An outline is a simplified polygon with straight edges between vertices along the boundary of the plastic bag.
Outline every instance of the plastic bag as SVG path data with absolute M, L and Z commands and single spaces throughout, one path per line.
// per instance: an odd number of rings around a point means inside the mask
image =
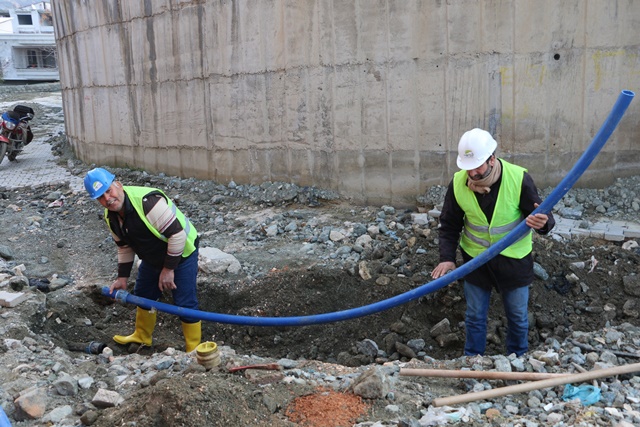
M 577 387 L 573 386 L 570 384 L 566 384 L 562 398 L 565 401 L 569 401 L 578 398 L 582 404 L 582 405 L 587 406 L 595 403 L 599 401 L 601 397 L 601 392 L 600 388 L 590 385 L 581 385 Z
M 456 408 L 445 406 L 438 408 L 430 406 L 427 411 L 418 422 L 421 427 L 441 426 L 450 423 L 455 423 L 461 420 L 467 411 L 464 407 Z

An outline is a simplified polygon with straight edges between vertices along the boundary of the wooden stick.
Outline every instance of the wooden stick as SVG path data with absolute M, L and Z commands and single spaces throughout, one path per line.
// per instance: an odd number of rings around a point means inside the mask
M 267 364 L 261 364 L 242 366 L 238 366 L 229 368 L 228 371 L 231 373 L 236 372 L 242 370 L 252 369 L 273 370 L 281 370 L 281 366 L 277 363 L 271 363 Z
M 436 407 L 489 399 L 496 397 L 531 391 L 534 390 L 553 387 L 559 385 L 589 381 L 593 379 L 609 377 L 621 374 L 640 372 L 640 363 L 632 364 L 568 375 L 562 377 L 543 380 L 509 386 L 462 395 L 434 399 L 432 404 Z
M 486 379 L 509 380 L 539 380 L 565 376 L 570 374 L 559 373 L 561 374 L 549 373 L 519 372 L 480 371 L 458 370 L 424 369 L 418 369 L 400 368 L 400 375 L 405 376 L 441 377 L 454 378 L 469 378 Z

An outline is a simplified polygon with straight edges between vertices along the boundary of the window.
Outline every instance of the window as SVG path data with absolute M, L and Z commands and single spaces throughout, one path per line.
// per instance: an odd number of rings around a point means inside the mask
M 48 49 L 41 51 L 43 52 L 42 57 L 42 66 L 45 68 L 57 68 L 56 53 L 55 49 L 51 48 L 53 49 Z
M 27 68 L 37 68 L 38 66 L 38 57 L 37 52 L 38 51 L 34 50 L 29 49 L 31 50 L 27 50 Z
M 33 25 L 31 14 L 18 14 L 17 16 L 19 25 Z
M 28 69 L 40 68 L 55 69 L 57 66 L 56 52 L 55 47 L 45 47 L 41 48 L 14 49 L 14 65 L 16 69 L 21 69 L 30 68 Z

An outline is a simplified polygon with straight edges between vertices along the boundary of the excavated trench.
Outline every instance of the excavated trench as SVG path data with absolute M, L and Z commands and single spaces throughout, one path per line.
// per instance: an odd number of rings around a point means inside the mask
M 389 310 L 350 320 L 307 326 L 276 327 L 250 326 L 203 322 L 203 339 L 228 345 L 242 353 L 274 358 L 307 359 L 335 362 L 349 366 L 373 363 L 376 357 L 361 350 L 359 342 L 372 339 L 387 356 L 377 361 L 407 358 L 405 345 L 412 340 L 424 340 L 424 355 L 438 359 L 455 358 L 461 356 L 464 339 L 463 320 L 465 305 L 460 284 L 455 283 L 432 293 Z M 636 251 L 622 249 L 620 245 L 590 239 L 579 242 L 560 242 L 548 239 L 537 239 L 534 248 L 536 260 L 549 274 L 548 280 L 536 279 L 531 289 L 530 310 L 530 349 L 547 339 L 562 340 L 574 331 L 588 331 L 625 322 L 638 322 L 638 301 L 625 284 L 637 272 L 640 256 Z M 390 298 L 416 288 L 427 278 L 380 275 L 366 281 L 342 269 L 304 267 L 275 269 L 260 279 L 203 280 L 199 287 L 201 311 L 256 317 L 279 317 L 302 316 L 352 309 Z M 152 349 L 127 348 L 115 344 L 110 338 L 115 334 L 129 333 L 133 330 L 134 306 L 117 303 L 101 295 L 99 288 L 86 288 L 70 298 L 57 293 L 50 294 L 45 329 L 55 337 L 68 342 L 105 342 L 119 354 L 129 351 L 156 352 L 168 347 L 183 348 L 180 321 L 172 315 L 160 312 Z M 488 354 L 502 354 L 505 331 L 502 308 L 498 295 L 494 294 L 489 319 Z M 421 254 L 414 259 L 417 271 L 435 265 L 435 260 Z M 576 260 L 597 260 L 593 269 L 576 267 Z M 450 326 L 437 334 L 431 333 L 434 326 L 443 321 Z

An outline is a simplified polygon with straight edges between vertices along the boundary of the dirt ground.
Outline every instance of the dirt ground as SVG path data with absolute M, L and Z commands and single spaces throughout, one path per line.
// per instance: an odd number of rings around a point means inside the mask
M 47 233 L 37 233 L 27 230 L 16 233 L 8 224 L 16 222 L 16 213 L 0 221 L 0 239 L 19 238 L 15 258 L 27 266 L 27 271 L 44 279 L 53 273 L 69 275 L 76 284 L 73 300 L 55 293 L 49 297 L 52 313 L 43 330 L 56 336 L 63 332 L 67 340 L 110 342 L 113 335 L 133 328 L 135 306 L 123 306 L 101 295 L 101 287 L 110 284 L 114 277 L 115 248 L 104 228 L 99 209 L 82 195 L 70 195 L 66 202 L 73 208 L 48 216 Z M 419 274 L 409 277 L 379 273 L 368 281 L 342 267 L 303 258 L 293 253 L 285 239 L 275 239 L 256 250 L 235 256 L 266 274 L 249 280 L 242 274 L 200 278 L 199 295 L 201 310 L 216 313 L 266 317 L 299 316 L 334 312 L 363 306 L 399 295 L 429 282 L 429 278 Z M 426 341 L 426 353 L 437 360 L 461 356 L 464 337 L 462 324 L 465 306 L 461 285 L 455 283 L 433 293 L 397 307 L 371 315 L 341 322 L 299 327 L 264 327 L 209 323 L 203 324 L 203 338 L 229 345 L 244 353 L 273 358 L 307 359 L 336 362 L 341 352 L 349 352 L 356 342 L 369 337 L 384 348 L 383 338 L 402 324 L 401 335 L 406 339 L 421 338 Z M 532 349 L 548 337 L 555 337 L 560 341 L 574 331 L 589 331 L 625 321 L 636 321 L 634 310 L 627 310 L 631 317 L 622 308 L 636 300 L 624 290 L 623 277 L 636 274 L 640 258 L 636 251 L 622 249 L 621 244 L 594 239 L 562 241 L 536 236 L 534 243 L 535 260 L 550 274 L 548 280 L 536 279 L 531 289 L 530 308 L 531 321 L 530 344 Z M 409 264 L 413 271 L 428 272 L 437 264 L 437 232 L 419 237 L 410 254 Z M 180 321 L 171 315 L 160 312 L 152 352 L 180 344 Z M 490 319 L 495 329 L 491 335 L 487 354 L 503 353 L 502 339 L 504 332 L 500 299 L 494 294 Z M 445 317 L 460 339 L 442 348 L 428 331 Z M 353 221 L 350 206 L 339 207 L 334 203 L 312 208 L 314 216 L 327 209 L 326 215 Z M 23 224 L 39 212 L 36 207 L 25 205 L 18 214 L 25 218 Z M 217 235 L 217 248 L 233 244 L 237 237 Z M 81 322 L 75 327 L 67 328 L 74 318 L 92 320 L 93 326 L 88 327 Z M 375 282 L 381 275 L 390 280 L 384 286 Z M 415 254 L 415 248 L 429 248 L 426 254 Z M 586 268 L 571 266 L 578 261 L 586 261 Z M 390 244 L 388 258 L 398 256 Z M 565 278 L 573 273 L 578 283 L 572 283 Z M 233 204 L 238 211 L 247 210 L 237 201 Z M 591 258 L 598 261 L 592 271 L 589 266 Z M 63 320 L 64 331 L 54 319 L 58 317 Z M 12 203 L 12 195 L 8 194 L 4 204 Z M 40 263 L 43 256 L 49 257 L 47 264 Z M 45 197 L 46 189 L 38 197 Z M 128 349 L 116 347 L 120 352 Z M 8 230 L 11 236 L 3 236 Z
M 25 264 L 25 274 L 33 281 L 46 281 L 55 275 L 70 279 L 71 285 L 47 295 L 46 316 L 34 316 L 32 328 L 59 343 L 99 341 L 110 344 L 116 354 L 125 354 L 132 349 L 113 344 L 111 336 L 132 331 L 135 307 L 121 305 L 101 296 L 101 288 L 114 280 L 116 250 L 106 230 L 99 206 L 83 194 L 74 194 L 66 188 L 42 188 L 0 192 L 0 242 L 9 244 L 14 251 L 13 264 Z M 381 254 L 364 253 L 372 265 L 373 279 L 366 280 L 336 261 L 301 255 L 287 238 L 266 239 L 253 249 L 247 249 L 243 233 L 212 233 L 203 239 L 203 244 L 222 248 L 245 245 L 245 250 L 234 253 L 241 263 L 253 266 L 250 279 L 245 272 L 202 277 L 198 292 L 202 311 L 268 317 L 296 316 L 340 311 L 392 298 L 429 282 L 428 272 L 437 264 L 437 230 L 416 236 L 416 243 L 408 250 L 389 243 Z M 203 339 L 231 346 L 237 353 L 269 358 L 328 362 L 352 367 L 377 361 L 355 354 L 355 343 L 369 338 L 384 350 L 387 336 L 393 333 L 402 341 L 424 338 L 426 355 L 441 361 L 462 356 L 464 303 L 461 286 L 456 283 L 397 307 L 376 314 L 336 323 L 299 327 L 262 327 L 209 323 L 203 324 Z M 564 339 L 574 331 L 589 331 L 624 322 L 638 323 L 637 300 L 624 289 L 623 277 L 637 274 L 640 257 L 635 250 L 626 250 L 619 244 L 590 238 L 560 241 L 547 237 L 534 238 L 535 260 L 550 274 L 547 280 L 536 279 L 531 289 L 531 350 L 548 338 Z M 223 425 L 295 426 L 284 414 L 299 396 L 323 392 L 276 382 L 257 392 L 244 376 L 194 371 L 181 378 L 163 378 L 154 385 L 139 390 L 119 407 L 104 413 L 94 425 L 181 426 Z M 342 201 L 322 202 L 309 206 L 290 202 L 268 207 L 239 197 L 227 196 L 224 203 L 224 217 L 236 217 L 268 209 L 273 214 L 295 211 L 298 217 L 327 217 L 337 224 L 358 220 L 368 224 L 377 209 L 355 208 Z M 137 349 L 143 354 L 183 346 L 179 319 L 160 312 L 152 348 Z M 503 354 L 504 327 L 500 302 L 496 297 L 492 303 L 488 354 Z M 406 253 L 412 275 L 385 274 L 376 262 L 395 258 Z M 447 317 L 456 338 L 443 347 L 430 333 L 430 328 Z M 366 419 L 385 419 L 384 403 L 368 403 L 364 413 L 344 422 L 346 426 Z M 203 204 L 201 194 L 173 188 L 170 193 L 180 193 L 180 205 L 186 209 Z M 65 198 L 63 207 L 48 208 L 48 198 L 53 191 L 61 191 Z M 200 233 L 207 232 L 208 222 L 196 215 L 194 222 Z M 118 177 L 131 185 L 139 173 Z M 577 261 L 588 261 L 586 269 L 572 266 Z M 71 156 L 67 150 L 59 162 L 64 165 Z M 578 278 L 573 282 L 565 278 L 572 273 Z M 591 270 L 589 260 L 598 261 Z M 395 353 L 389 360 L 404 357 Z M 386 284 L 376 280 L 386 276 Z M 421 247 L 427 253 L 415 253 Z
M 116 354 L 124 354 L 131 349 L 113 344 L 112 335 L 133 331 L 134 307 L 121 305 L 101 295 L 100 288 L 113 280 L 115 249 L 106 232 L 97 207 L 82 195 L 68 194 L 66 208 L 46 213 L 43 228 L 31 229 L 28 225 L 46 209 L 43 204 L 31 202 L 43 198 L 52 190 L 47 188 L 32 192 L 4 192 L 1 204 L 6 214 L 12 204 L 21 206 L 20 210 L 0 218 L 0 241 L 14 241 L 15 259 L 26 266 L 30 279 L 45 280 L 55 274 L 72 279 L 73 285 L 47 295 L 47 316 L 34 318 L 33 330 L 51 337 L 58 344 L 95 341 L 109 343 Z M 464 302 L 460 284 L 453 284 L 436 292 L 390 310 L 347 321 L 303 327 L 259 327 L 203 323 L 203 338 L 231 347 L 238 353 L 274 359 L 314 360 L 353 366 L 375 363 L 373 359 L 354 355 L 354 343 L 369 338 L 385 349 L 385 337 L 394 332 L 399 333 L 401 341 L 417 338 L 425 339 L 427 355 L 441 361 L 462 356 Z M 117 408 L 105 412 L 93 425 L 102 426 L 125 425 L 134 422 L 139 426 L 169 426 L 232 425 L 272 426 L 306 425 L 310 427 L 350 425 L 358 421 L 389 419 L 393 415 L 384 411 L 385 400 L 368 402 L 362 415 L 339 425 L 325 417 L 294 425 L 284 413 L 301 396 L 323 396 L 321 391 L 279 383 L 269 385 L 256 394 L 256 386 L 240 375 L 194 372 L 182 377 L 164 378 L 152 387 L 142 388 Z M 243 275 L 208 277 L 201 283 L 199 296 L 202 311 L 253 316 L 293 316 L 332 312 L 365 305 L 399 295 L 428 281 L 421 274 L 411 278 L 388 275 L 388 285 L 377 284 L 374 278 L 366 281 L 342 268 L 314 265 L 313 261 L 294 257 L 286 248 L 281 253 L 276 248 L 286 242 L 274 240 L 251 256 L 250 262 L 267 274 L 248 281 Z M 637 322 L 637 314 L 625 315 L 623 307 L 632 298 L 625 292 L 622 277 L 635 274 L 640 260 L 638 253 L 622 249 L 620 244 L 590 239 L 560 243 L 550 238 L 536 238 L 535 257 L 551 276 L 548 281 L 536 280 L 531 291 L 531 350 L 548 338 L 564 339 L 573 331 L 587 331 L 603 328 L 606 323 Z M 160 312 L 153 347 L 136 350 L 144 355 L 173 347 L 183 348 L 179 319 Z M 429 248 L 426 254 L 411 254 L 410 264 L 415 271 L 430 271 L 437 262 L 435 232 L 419 238 L 415 247 Z M 501 354 L 504 331 L 500 301 L 496 297 L 489 317 L 496 330 L 490 335 L 488 354 Z M 449 319 L 457 339 L 443 348 L 428 331 L 443 318 Z M 441 379 L 427 383 L 426 388 L 437 396 L 439 386 L 448 391 L 457 386 Z M 315 214 L 327 209 L 327 215 L 339 215 L 342 209 L 334 204 L 312 208 Z M 571 263 L 592 258 L 598 261 L 594 269 L 570 267 Z M 572 285 L 563 278 L 573 272 L 580 282 Z M 339 415 L 352 404 L 328 412 Z M 278 410 L 270 412 L 265 400 Z M 354 396 L 342 395 L 346 401 Z

